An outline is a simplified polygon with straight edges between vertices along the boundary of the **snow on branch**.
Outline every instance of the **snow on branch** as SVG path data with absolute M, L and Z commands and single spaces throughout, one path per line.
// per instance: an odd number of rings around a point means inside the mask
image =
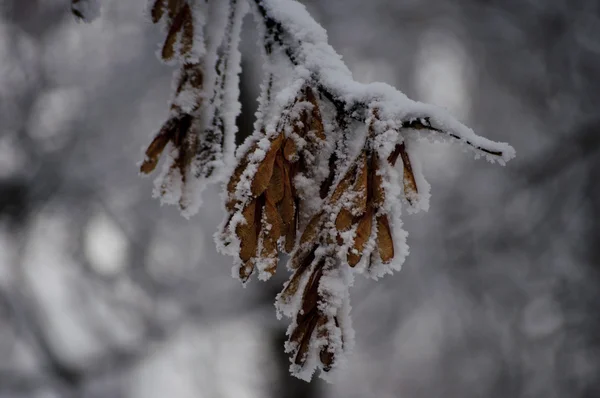
M 218 250 L 234 258 L 233 275 L 245 284 L 253 274 L 265 281 L 277 271 L 282 252 L 290 255 L 286 266 L 292 273 L 276 301 L 277 313 L 292 318 L 285 350 L 290 354 L 292 374 L 308 381 L 317 370 L 322 378 L 341 368 L 353 345 L 354 333 L 351 327 L 349 289 L 356 274 L 377 279 L 400 269 L 409 251 L 401 217 L 402 211 L 415 212 L 429 208 L 429 188 L 413 150 L 416 140 L 440 140 L 464 146 L 476 156 L 504 165 L 516 155 L 512 146 L 480 137 L 441 108 L 411 100 L 398 90 L 384 83 L 363 84 L 354 80 L 348 68 L 327 41 L 327 32 L 311 17 L 303 5 L 294 0 L 150 0 L 148 16 L 163 28 L 165 38 L 158 53 L 161 60 L 177 66 L 169 116 L 146 150 L 140 169 L 146 175 L 156 169 L 162 152 L 167 152 L 162 174 L 157 178 L 155 194 L 164 202 L 178 204 L 185 216 L 191 216 L 200 207 L 200 193 L 207 183 L 229 179 L 223 194 L 226 216 L 215 237 Z M 242 21 L 249 7 L 253 11 L 264 59 L 264 75 L 253 134 L 239 147 L 235 149 L 236 117 L 240 112 L 239 95 L 240 54 L 238 48 Z M 90 0 L 73 0 L 74 5 Z
M 264 43 L 266 52 L 270 54 L 275 46 L 280 47 L 299 74 L 305 73 L 325 98 L 333 103 L 338 111 L 356 120 L 364 121 L 367 116 L 366 111 L 371 104 L 378 103 L 383 117 L 399 126 L 434 131 L 456 140 L 463 142 L 493 161 L 506 162 L 514 157 L 515 151 L 507 144 L 493 142 L 477 135 L 442 109 L 434 106 L 410 100 L 403 93 L 385 83 L 362 84 L 353 80 L 350 72 L 337 53 L 327 42 L 327 35 L 324 29 L 310 16 L 305 7 L 293 0 L 251 0 L 255 5 L 258 14 L 263 21 L 266 35 Z

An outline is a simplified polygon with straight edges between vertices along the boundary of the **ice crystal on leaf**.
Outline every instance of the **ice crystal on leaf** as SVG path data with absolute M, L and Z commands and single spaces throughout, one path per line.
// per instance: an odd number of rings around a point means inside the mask
M 233 275 L 245 284 L 253 274 L 266 281 L 276 272 L 281 253 L 289 254 L 287 267 L 292 274 L 276 300 L 277 314 L 292 318 L 285 350 L 290 354 L 292 374 L 308 381 L 318 369 L 322 378 L 340 367 L 354 344 L 348 291 L 357 273 L 376 279 L 399 269 L 409 253 L 401 217 L 402 208 L 410 213 L 429 209 L 429 187 L 411 150 L 417 140 L 430 139 L 462 145 L 477 156 L 503 165 L 516 155 L 512 146 L 480 137 L 441 108 L 410 100 L 403 93 L 384 83 L 358 83 L 327 40 L 327 33 L 296 0 L 151 0 L 147 10 L 153 22 L 161 25 L 166 35 L 158 54 L 162 60 L 177 66 L 169 116 L 148 147 L 139 169 L 146 175 L 155 169 L 163 152 L 167 153 L 163 171 L 156 181 L 155 193 L 163 202 L 178 204 L 186 217 L 195 213 L 200 205 L 200 193 L 207 183 L 227 180 L 223 195 L 226 216 L 215 238 L 219 250 L 234 257 Z M 240 113 L 239 92 L 240 54 L 238 50 L 242 20 L 249 8 L 254 15 L 264 59 L 264 75 L 253 134 L 238 149 L 234 148 L 236 129 L 235 118 Z M 89 0 L 73 0 L 74 7 Z

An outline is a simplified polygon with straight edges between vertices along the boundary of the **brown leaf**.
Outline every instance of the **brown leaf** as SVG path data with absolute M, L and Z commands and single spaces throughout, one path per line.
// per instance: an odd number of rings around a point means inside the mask
M 275 139 L 271 141 L 271 145 L 265 157 L 261 162 L 258 168 L 251 185 L 251 191 L 254 196 L 258 196 L 264 192 L 267 188 L 271 179 L 273 171 L 274 162 L 283 140 L 283 135 L 279 134 Z
M 349 250 L 347 258 L 348 260 L 348 264 L 353 267 L 360 261 L 366 243 L 369 239 L 371 234 L 372 226 L 372 219 L 373 217 L 371 208 L 369 208 L 359 222 L 357 228 L 355 236 L 353 248 L 359 253 L 357 254 L 352 251 L 354 250 Z
M 357 163 L 357 174 L 353 189 L 357 195 L 353 201 L 353 207 L 351 210 L 352 213 L 356 215 L 361 215 L 365 213 L 367 206 L 368 195 L 367 194 L 367 184 L 369 176 L 368 164 L 366 155 L 362 154 Z
M 182 1 L 183 0 L 168 0 L 168 17 L 171 21 L 179 11 Z
M 377 217 L 377 242 L 379 254 L 381 259 L 383 263 L 389 263 L 393 259 L 394 255 L 394 247 L 392 234 L 390 228 L 388 219 L 386 215 L 381 215 Z
M 400 154 L 404 165 L 403 182 L 404 192 L 406 198 L 411 204 L 418 194 L 418 191 L 416 182 L 409 156 L 406 151 L 404 143 L 401 145 Z
M 265 260 L 269 260 L 270 264 L 266 271 L 274 275 L 278 260 L 277 242 L 280 236 L 281 230 L 280 225 L 281 223 L 279 215 L 275 206 L 270 199 L 267 197 L 265 204 L 260 237 L 262 242 L 260 257 Z
M 283 183 L 284 187 L 283 196 L 279 207 L 280 215 L 282 219 L 283 226 L 282 227 L 282 234 L 285 235 L 285 243 L 284 248 L 287 253 L 291 253 L 293 250 L 295 245 L 298 219 L 297 220 L 298 206 L 294 197 L 291 176 L 290 167 L 288 163 L 284 162 L 283 173 Z
M 257 228 L 255 224 L 258 203 L 256 199 L 255 199 L 248 203 L 242 212 L 242 214 L 245 220 L 245 223 L 237 225 L 236 229 L 236 233 L 240 241 L 240 251 L 239 255 L 242 260 L 246 262 L 255 256 L 257 247 Z
M 153 5 L 153 6 L 151 10 L 151 18 L 153 23 L 155 23 L 159 22 L 162 17 L 164 13 L 165 7 L 165 0 L 156 0 Z
M 329 350 L 329 345 L 327 345 L 321 349 L 319 357 L 321 362 L 323 366 L 323 371 L 327 372 L 331 370 L 333 364 L 335 359 L 334 353 L 330 351 Z
M 183 13 L 183 29 L 181 39 L 181 49 L 180 51 L 182 55 L 186 55 L 190 53 L 192 49 L 193 45 L 194 29 L 192 13 L 189 4 L 186 3 L 180 12 Z
M 356 170 L 356 163 L 354 163 L 346 173 L 341 181 L 339 182 L 331 196 L 330 201 L 332 204 L 337 202 L 341 197 L 348 189 L 352 183 L 354 179 Z
M 300 245 L 303 245 L 307 243 L 311 242 L 315 240 L 318 234 L 324 212 L 322 211 L 312 217 L 310 221 L 305 228 L 300 240 Z
M 315 253 L 314 249 L 306 253 L 302 260 L 298 262 L 298 266 L 294 267 L 295 271 L 284 288 L 281 294 L 281 299 L 286 301 L 290 298 L 295 295 L 298 290 L 302 277 L 304 274 L 310 267 L 315 258 Z M 296 259 L 299 257 L 295 257 Z
M 297 150 L 295 142 L 292 138 L 287 138 L 284 147 L 283 152 L 285 159 L 289 162 L 295 162 L 297 159 Z
M 319 300 L 318 287 L 319 289 L 320 280 L 323 274 L 323 260 L 317 264 L 306 285 L 303 293 L 301 310 L 301 314 L 298 315 L 298 322 L 300 323 L 303 318 L 313 310 L 317 309 L 317 305 Z
M 344 231 L 348 230 L 352 225 L 354 218 L 354 217 L 350 211 L 345 208 L 342 208 L 338 214 L 336 218 L 335 225 L 337 230 L 341 232 Z
M 158 134 L 154 138 L 148 147 L 145 153 L 145 158 L 140 168 L 140 171 L 145 174 L 151 173 L 156 167 L 161 155 L 169 141 L 173 140 L 177 127 L 177 118 L 170 118 L 163 126 Z
M 171 18 L 172 11 L 176 6 L 177 10 L 176 13 L 169 28 L 162 50 L 161 57 L 166 61 L 171 60 L 175 55 L 175 45 L 177 41 L 178 34 L 183 28 L 183 39 L 187 41 L 182 41 L 182 50 L 191 50 L 191 45 L 189 41 L 190 39 L 193 43 L 193 27 L 192 16 L 190 6 L 186 3 L 181 7 L 179 7 L 179 1 L 175 1 L 169 0 L 169 17 Z M 187 27 L 183 26 L 187 23 Z
M 256 148 L 257 148 L 257 144 L 254 144 L 242 158 L 239 162 L 234 171 L 228 182 L 227 187 L 227 191 L 230 199 L 227 204 L 227 209 L 232 212 L 237 202 L 234 198 L 236 189 L 242 175 L 246 168 L 248 164 L 248 158 L 249 154 L 253 153 Z
M 310 318 L 317 316 L 316 312 L 313 312 L 306 317 L 304 322 L 298 323 L 292 332 L 289 338 L 289 341 L 295 343 L 299 345 L 303 338 L 305 334 L 310 323 Z
M 394 166 L 397 160 L 397 159 L 401 152 L 404 145 L 405 144 L 398 144 L 394 149 L 394 150 L 388 157 L 387 161 L 393 166 Z
M 239 277 L 242 282 L 246 282 L 248 280 L 252 273 L 254 269 L 254 264 L 252 259 L 247 261 L 246 261 L 240 266 L 239 271 Z
M 372 201 L 373 207 L 377 209 L 383 206 L 385 199 L 385 192 L 383 186 L 383 178 L 380 174 L 380 161 L 377 155 L 373 154 L 374 158 L 373 160 L 374 164 L 374 170 L 372 170 L 373 186 L 373 197 Z
M 330 351 L 330 345 L 326 344 L 321 350 L 319 354 L 319 360 L 323 366 L 323 370 L 326 372 L 330 371 L 334 361 L 334 353 Z M 329 331 L 327 327 L 328 320 L 323 316 L 321 316 L 317 324 L 317 339 L 329 342 L 330 340 Z
M 288 225 L 286 234 L 285 235 L 285 244 L 284 248 L 286 253 L 291 253 L 294 249 L 296 241 L 297 228 L 296 225 L 296 219 L 294 219 L 292 223 Z
M 178 33 L 182 28 L 184 19 L 183 21 L 184 14 L 181 12 L 179 12 L 171 24 L 164 43 L 161 54 L 162 59 L 166 61 L 171 60 L 175 55 L 175 46 L 177 39 Z
M 308 349 L 310 345 L 310 341 L 311 339 L 318 320 L 318 316 L 314 315 L 309 320 L 295 358 L 294 361 L 297 365 L 303 366 L 307 358 Z
M 283 186 L 283 195 L 280 206 L 281 217 L 285 225 L 290 224 L 294 218 L 295 208 L 294 203 L 294 199 L 292 189 L 292 181 L 290 173 L 290 168 L 288 164 L 283 164 L 283 174 L 282 178 Z
M 275 160 L 272 176 L 267 189 L 267 194 L 274 204 L 279 204 L 284 197 L 284 191 L 285 189 L 283 180 L 284 176 L 283 163 L 283 155 L 278 154 Z

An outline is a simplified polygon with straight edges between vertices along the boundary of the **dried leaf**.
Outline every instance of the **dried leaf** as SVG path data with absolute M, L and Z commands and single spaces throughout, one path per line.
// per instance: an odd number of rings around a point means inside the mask
M 170 20 L 174 20 L 173 19 L 178 12 L 182 2 L 182 0 L 168 0 L 168 17 Z
M 318 234 L 318 230 L 321 225 L 322 217 L 325 212 L 322 211 L 312 217 L 310 221 L 305 228 L 300 240 L 300 245 L 303 245 L 307 243 L 311 242 L 315 240 Z
M 280 154 L 278 154 L 275 160 L 272 176 L 267 189 L 267 193 L 268 197 L 272 200 L 274 204 L 279 204 L 284 197 L 284 191 L 285 189 L 283 179 L 284 175 L 283 164 L 283 156 Z
M 326 344 L 321 350 L 319 354 L 319 359 L 323 367 L 323 371 L 328 372 L 331 368 L 335 360 L 334 353 L 330 349 L 330 345 Z M 323 316 L 319 320 L 317 324 L 317 337 L 319 340 L 330 341 L 329 331 L 327 327 L 328 320 Z
M 332 204 L 337 202 L 341 197 L 348 189 L 354 179 L 356 170 L 356 163 L 354 163 L 346 173 L 341 181 L 339 182 L 331 196 L 330 201 Z
M 344 231 L 348 230 L 352 225 L 354 218 L 354 217 L 350 211 L 345 208 L 342 208 L 338 214 L 336 218 L 335 225 L 337 230 L 341 232 Z
M 156 0 L 153 5 L 151 9 L 151 18 L 153 23 L 155 23 L 159 22 L 162 17 L 164 13 L 165 7 L 165 0 Z
M 242 282 L 244 282 L 248 280 L 252 273 L 254 269 L 254 264 L 252 259 L 247 261 L 246 261 L 240 266 L 239 271 L 239 277 Z
M 297 159 L 297 150 L 295 141 L 291 138 L 287 138 L 284 145 L 283 154 L 286 160 L 291 163 L 296 161 Z
M 377 209 L 383 206 L 385 199 L 385 192 L 383 186 L 383 178 L 380 172 L 380 162 L 379 158 L 375 155 L 374 156 L 373 162 L 374 168 L 371 172 L 373 173 L 372 177 L 373 179 L 373 196 L 372 203 L 373 207 Z
M 275 272 L 278 261 L 277 256 L 278 253 L 277 248 L 277 242 L 280 236 L 281 230 L 280 224 L 281 224 L 280 218 L 276 208 L 272 201 L 267 196 L 264 209 L 264 216 L 262 220 L 261 237 L 262 244 L 260 256 L 263 260 L 269 260 L 270 264 L 266 271 L 273 275 Z
M 227 191 L 230 198 L 226 206 L 229 211 L 234 211 L 236 202 L 238 201 L 234 199 L 237 186 L 240 180 L 242 175 L 246 168 L 248 164 L 248 158 L 249 154 L 253 153 L 256 148 L 257 148 L 257 144 L 254 144 L 246 153 L 235 169 L 227 185 Z
M 305 322 L 298 323 L 292 332 L 289 338 L 289 341 L 295 343 L 299 345 L 304 337 L 308 327 L 310 323 L 310 318 L 315 317 L 317 312 L 315 312 L 306 315 Z
M 295 295 L 298 290 L 302 277 L 304 274 L 310 267 L 315 258 L 315 253 L 314 249 L 307 252 L 300 261 L 297 252 L 293 260 L 297 260 L 297 266 L 293 267 L 295 271 L 289 280 L 282 292 L 280 297 L 283 301 L 287 301 L 287 300 Z
M 247 205 L 242 212 L 242 214 L 245 220 L 245 223 L 237 225 L 236 229 L 236 233 L 240 241 L 240 251 L 239 255 L 242 260 L 246 262 L 255 256 L 257 247 L 257 228 L 255 221 L 257 214 L 257 206 L 258 202 L 255 198 Z
M 350 211 L 355 215 L 361 215 L 365 213 L 367 206 L 368 195 L 367 192 L 367 183 L 369 178 L 369 174 L 367 156 L 363 154 L 357 162 L 357 174 L 353 189 L 357 196 L 353 199 L 353 207 Z
M 180 20 L 178 24 L 176 24 L 177 20 L 176 18 L 171 26 L 167 34 L 162 50 L 161 55 L 162 59 L 166 61 L 170 60 L 174 57 L 175 53 L 175 46 L 177 39 L 178 33 L 182 26 L 182 20 Z
M 285 244 L 284 248 L 286 253 L 291 253 L 293 250 L 295 246 L 296 240 L 296 234 L 297 230 L 296 223 L 296 219 L 294 219 L 292 223 L 287 226 L 287 230 L 285 236 Z
M 268 186 L 272 176 L 275 158 L 281 146 L 283 138 L 283 134 L 279 134 L 271 143 L 271 145 L 265 157 L 261 162 L 255 175 L 251 185 L 251 191 L 254 196 L 258 196 L 266 190 Z
M 284 224 L 290 224 L 294 218 L 295 208 L 294 203 L 294 199 L 292 189 L 292 182 L 291 178 L 289 165 L 284 164 L 283 171 L 283 176 L 282 180 L 283 184 L 283 195 L 280 206 L 280 213 Z
M 400 154 L 404 165 L 403 182 L 404 191 L 406 199 L 412 204 L 412 203 L 418 195 L 418 191 L 416 182 L 409 156 L 406 151 L 404 143 L 400 147 Z
M 303 366 L 307 358 L 308 348 L 309 348 L 311 339 L 315 328 L 317 324 L 318 318 L 315 314 L 310 319 L 306 328 L 303 334 L 303 336 L 294 361 L 298 365 Z
M 403 149 L 404 145 L 405 144 L 398 144 L 394 149 L 394 151 L 389 155 L 387 160 L 390 165 L 394 166 L 396 162 L 398 157 Z
M 163 60 L 167 61 L 172 59 L 175 55 L 175 46 L 179 32 L 182 30 L 186 17 L 189 18 L 191 24 L 191 10 L 187 2 L 177 13 L 170 26 L 165 42 L 163 46 L 161 55 Z M 171 1 L 169 3 L 169 7 L 171 7 Z M 171 8 L 170 8 L 168 13 L 171 13 Z M 193 27 L 192 29 L 192 38 L 193 36 Z
M 177 118 L 170 118 L 163 126 L 158 134 L 154 138 L 148 147 L 145 153 L 145 158 L 140 168 L 140 171 L 145 174 L 151 173 L 156 167 L 161 155 L 169 141 L 173 140 L 177 127 Z
M 353 250 L 350 250 L 347 257 L 349 265 L 353 267 L 360 261 L 366 243 L 369 239 L 371 234 L 372 226 L 372 210 L 370 207 L 361 219 L 358 224 L 355 236 L 353 249 L 354 249 L 359 253 L 354 253 Z
M 377 242 L 379 254 L 381 259 L 383 263 L 389 263 L 393 259 L 394 255 L 394 247 L 392 234 L 390 228 L 388 219 L 386 215 L 381 215 L 377 217 Z
M 193 46 L 194 28 L 191 9 L 187 2 L 183 8 L 182 7 L 181 13 L 183 13 L 183 28 L 181 40 L 181 49 L 180 51 L 182 55 L 186 55 L 190 53 Z
M 312 311 L 316 309 L 319 298 L 318 289 L 323 272 L 323 260 L 317 264 L 306 285 L 303 294 L 302 299 L 302 303 L 301 312 L 298 316 L 298 323 L 301 323 L 303 318 Z
M 283 197 L 279 206 L 280 215 L 283 223 L 282 234 L 285 235 L 285 243 L 284 248 L 287 253 L 291 253 L 294 248 L 296 240 L 297 224 L 298 220 L 297 215 L 298 215 L 299 207 L 294 197 L 291 176 L 290 165 L 284 162 L 283 173 L 283 182 L 284 188 Z
M 327 372 L 330 371 L 335 360 L 335 356 L 333 352 L 330 351 L 329 345 L 327 345 L 321 349 L 319 357 L 321 363 L 322 363 L 323 367 L 323 371 Z

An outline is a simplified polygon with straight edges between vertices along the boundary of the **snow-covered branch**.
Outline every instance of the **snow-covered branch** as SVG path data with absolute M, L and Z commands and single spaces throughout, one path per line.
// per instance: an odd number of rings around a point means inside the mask
M 332 103 L 340 114 L 362 122 L 366 119 L 369 107 L 376 103 L 380 107 L 385 118 L 399 128 L 412 128 L 439 133 L 441 138 L 447 137 L 464 143 L 493 161 L 505 162 L 514 157 L 514 150 L 507 144 L 493 142 L 477 135 L 442 109 L 434 106 L 410 100 L 402 93 L 389 85 L 381 83 L 363 84 L 355 81 L 341 58 L 327 42 L 326 32 L 309 14 L 303 6 L 294 0 L 251 0 L 255 5 L 257 15 L 263 20 L 265 52 L 269 55 L 280 49 L 300 75 L 304 74 L 324 98 Z
M 353 344 L 348 290 L 356 273 L 376 279 L 400 269 L 409 251 L 400 213 L 429 209 L 429 188 L 413 150 L 416 140 L 429 139 L 458 143 L 479 157 L 503 164 L 516 156 L 512 146 L 480 137 L 441 108 L 414 101 L 387 83 L 357 83 L 342 59 L 328 43 L 326 32 L 309 14 L 303 5 L 294 0 L 152 0 L 149 5 L 150 19 L 163 27 L 165 38 L 158 57 L 177 66 L 169 117 L 147 148 L 140 172 L 147 174 L 155 170 L 162 152 L 168 148 L 163 172 L 156 181 L 156 194 L 163 202 L 179 204 L 186 217 L 198 210 L 200 192 L 207 183 L 229 178 L 223 196 L 226 216 L 215 240 L 219 250 L 234 257 L 233 275 L 245 284 L 253 274 L 266 281 L 276 272 L 281 252 L 291 255 L 286 267 L 293 273 L 277 299 L 278 313 L 292 318 L 286 350 L 291 354 L 291 373 L 308 381 L 317 369 L 323 376 L 341 367 Z M 237 50 L 242 22 L 249 3 L 254 15 L 264 57 L 264 75 L 253 134 L 233 154 L 236 130 L 235 119 L 240 112 L 239 91 L 240 54 Z

